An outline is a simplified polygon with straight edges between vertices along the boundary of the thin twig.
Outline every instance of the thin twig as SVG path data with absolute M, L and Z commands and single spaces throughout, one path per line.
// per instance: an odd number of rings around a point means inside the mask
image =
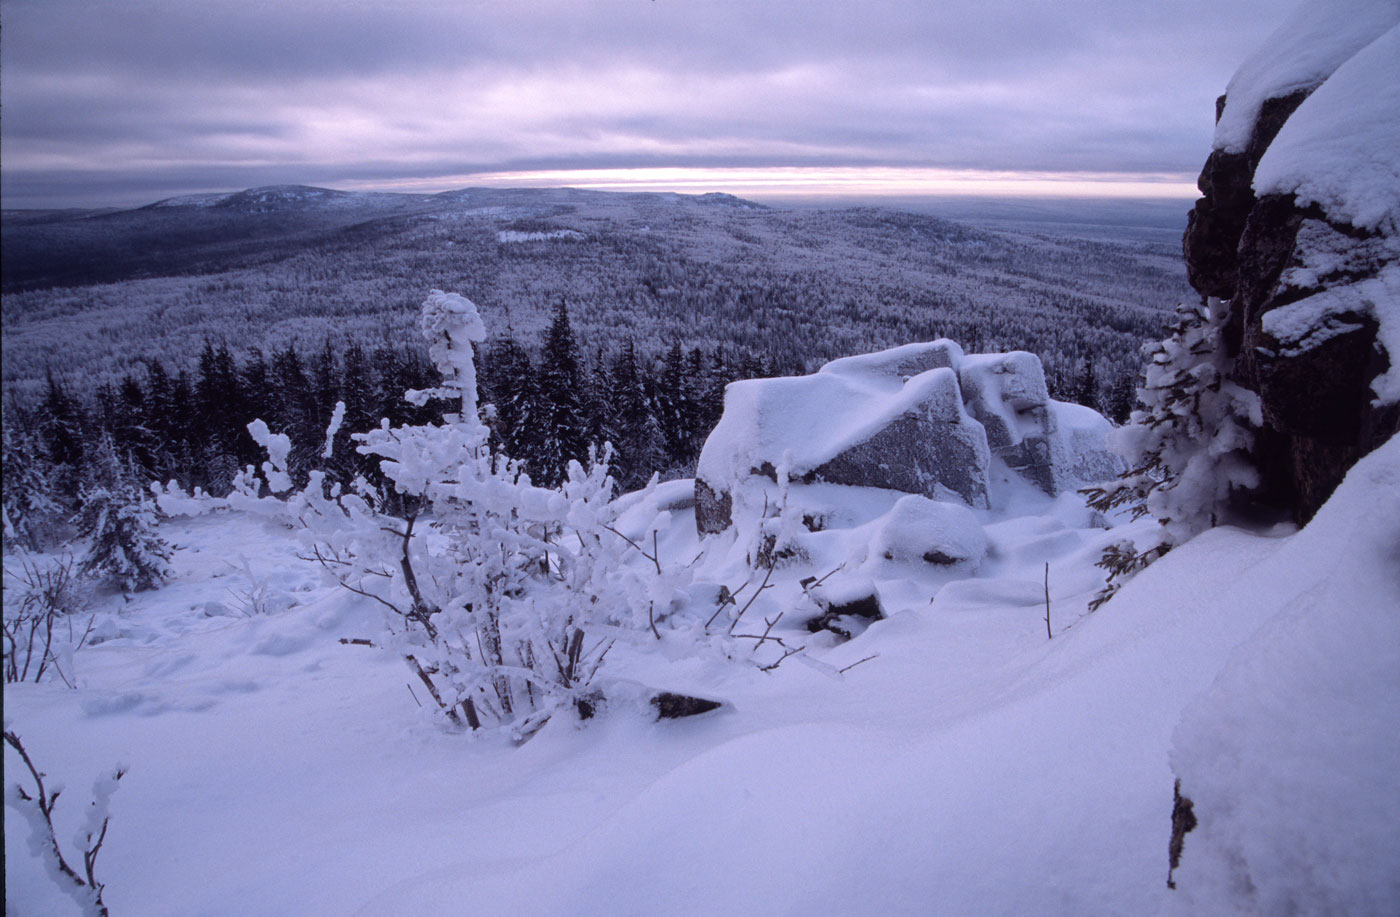
M 1045 563 L 1045 602 L 1046 608 L 1045 621 L 1047 629 L 1047 640 L 1052 639 L 1050 612 L 1050 594 L 1048 585 L 1049 563 Z
M 780 621 L 785 612 L 780 611 L 778 615 L 771 620 L 765 619 L 766 628 L 753 648 L 751 652 L 757 652 L 758 648 L 770 639 L 769 635 L 774 626 Z
M 731 623 L 729 630 L 731 634 L 748 609 L 765 589 L 770 588 L 769 583 L 774 568 L 771 563 L 767 569 L 764 579 L 754 594 L 737 614 Z
M 877 653 L 866 657 L 858 661 L 838 670 L 838 674 L 843 674 L 853 668 L 863 663 L 871 660 L 877 658 L 879 654 Z
M 776 669 L 784 661 L 791 656 L 800 653 L 805 649 L 805 645 L 797 647 L 786 649 L 782 656 L 772 663 L 766 666 L 760 667 L 760 671 L 771 671 Z

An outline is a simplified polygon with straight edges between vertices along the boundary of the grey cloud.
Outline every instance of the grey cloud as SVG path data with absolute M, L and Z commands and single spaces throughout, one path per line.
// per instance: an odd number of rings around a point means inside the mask
M 371 180 L 521 168 L 523 162 L 556 166 L 879 164 L 1001 169 L 1193 171 L 1205 154 L 1212 101 L 1241 57 L 1281 19 L 1292 0 L 1156 3 L 1113 0 L 905 2 L 714 2 L 655 0 L 435 3 L 337 2 L 91 2 L 8 0 L 2 5 L 4 189 L 8 207 L 61 192 L 112 196 L 277 181 Z

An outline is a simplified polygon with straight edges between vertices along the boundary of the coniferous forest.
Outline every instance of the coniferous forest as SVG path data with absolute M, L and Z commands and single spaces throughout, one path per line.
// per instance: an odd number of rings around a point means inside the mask
M 995 231 L 894 210 L 792 211 L 762 207 L 727 196 L 619 195 L 567 191 L 455 192 L 444 195 L 352 195 L 309 189 L 268 189 L 212 199 L 177 199 L 137 211 L 14 214 L 5 242 L 5 502 L 14 526 L 34 539 L 67 534 L 87 496 L 162 481 L 220 496 L 261 453 L 246 428 L 257 417 L 293 440 L 289 471 L 299 484 L 318 459 L 335 403 L 346 402 L 345 430 L 434 421 L 442 406 L 405 403 L 404 390 L 433 388 L 439 380 L 412 324 L 425 283 L 477 290 L 494 332 L 477 356 L 493 444 L 545 485 L 558 484 L 569 461 L 610 442 L 613 473 L 624 490 L 687 473 L 722 409 L 724 386 L 732 380 L 808 372 L 828 358 L 910 340 L 951 336 L 970 351 L 1028 349 L 1041 355 L 1055 397 L 1096 407 L 1121 422 L 1132 408 L 1139 343 L 1153 336 L 1180 283 L 1152 229 L 1124 229 L 1117 243 L 1070 234 Z M 376 481 L 376 463 L 343 449 L 329 472 L 331 482 Z

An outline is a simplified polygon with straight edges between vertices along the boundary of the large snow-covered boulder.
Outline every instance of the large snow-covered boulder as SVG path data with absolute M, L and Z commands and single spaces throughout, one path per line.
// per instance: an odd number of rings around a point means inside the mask
M 1238 70 L 1218 104 L 1214 148 L 1199 179 L 1202 196 L 1192 213 L 1184 241 L 1189 279 L 1200 293 L 1228 300 L 1227 344 L 1236 363 L 1232 380 L 1259 394 L 1264 426 L 1253 455 L 1261 471 L 1263 499 L 1291 507 L 1300 522 L 1310 518 L 1354 462 L 1400 429 L 1400 124 L 1400 4 L 1392 0 L 1339 0 L 1302 6 Z
M 879 488 L 982 508 L 988 505 L 991 467 L 994 456 L 1051 495 L 1084 482 L 1106 479 L 1121 470 L 1117 460 L 1104 446 L 1109 423 L 1092 410 L 1050 400 L 1039 358 L 1028 353 L 965 355 L 953 341 L 941 340 L 835 360 L 808 376 L 738 381 L 727 388 L 723 416 L 702 450 L 696 476 L 696 520 L 701 535 L 724 531 L 732 522 L 734 492 L 743 481 L 758 476 L 800 484 L 820 483 Z

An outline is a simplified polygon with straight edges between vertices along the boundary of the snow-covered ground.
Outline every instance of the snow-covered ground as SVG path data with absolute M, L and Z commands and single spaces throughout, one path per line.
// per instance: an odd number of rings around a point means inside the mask
M 1101 578 L 1092 561 L 1131 528 L 1099 529 L 1071 495 L 1052 500 L 1027 491 L 979 515 L 990 551 L 974 578 L 875 577 L 889 616 L 848 642 L 812 636 L 810 655 L 836 669 L 875 656 L 840 675 L 790 659 L 772 673 L 699 654 L 676 661 L 618 646 L 605 667 L 610 676 L 726 700 L 727 708 L 689 719 L 655 722 L 648 706 L 619 704 L 586 725 L 559 715 L 523 746 L 446 731 L 417 706 L 403 662 L 386 652 L 339 641 L 378 636 L 383 620 L 370 602 L 326 584 L 278 523 L 230 512 L 164 523 L 177 576 L 159 591 L 99 601 L 96 644 L 76 654 L 77 689 L 53 683 L 5 686 L 5 715 L 41 768 L 70 788 L 58 802 L 59 841 L 70 843 L 94 778 L 118 762 L 126 765 L 97 871 L 114 914 L 388 914 L 995 913 L 1076 914 L 1227 913 L 1243 909 L 1394 913 L 1400 860 L 1400 759 L 1394 726 L 1400 713 L 1400 655 L 1393 615 L 1400 602 L 1400 442 L 1365 459 L 1311 525 L 1299 533 L 1214 529 L 1171 552 L 1092 615 L 1084 611 Z M 26 848 L 27 825 L 6 807 L 6 913 L 75 913 Z M 1203 827 L 1187 837 L 1176 893 L 1166 887 L 1173 781 L 1180 774 Z M 666 557 L 689 557 L 699 548 L 690 511 L 676 511 L 659 547 Z M 804 568 L 791 568 L 764 600 L 793 603 Z M 243 614 L 251 577 L 273 601 L 268 614 Z M 1043 586 L 1049 562 L 1053 639 L 1046 640 Z M 1348 745 L 1325 741 L 1343 713 Z M 1312 788 L 1317 795 L 1300 811 L 1289 800 Z M 1361 656 L 1361 677 L 1346 676 L 1346 661 Z M 7 782 L 19 771 L 7 750 Z

